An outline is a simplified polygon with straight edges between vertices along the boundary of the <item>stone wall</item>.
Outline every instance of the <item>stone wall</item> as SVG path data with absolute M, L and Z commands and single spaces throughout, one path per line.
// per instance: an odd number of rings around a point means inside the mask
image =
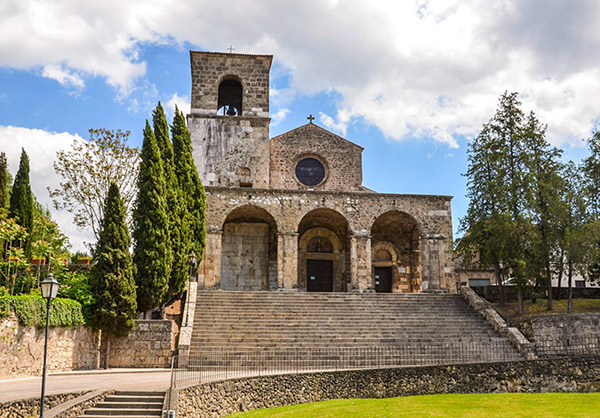
M 538 356 L 547 356 L 593 354 L 600 355 L 600 314 L 561 314 L 557 315 L 544 315 L 528 318 L 519 322 L 519 327 L 528 338 L 533 342 Z
M 362 155 L 363 148 L 316 125 L 310 123 L 271 139 L 270 145 L 271 149 L 270 164 L 270 188 L 279 189 L 305 189 L 340 191 L 367 191 L 362 185 Z M 325 169 L 325 178 L 321 183 L 314 186 L 307 186 L 299 182 L 296 177 L 295 171 L 297 163 L 304 158 L 314 158 L 320 161 Z
M 493 303 L 499 302 L 499 286 L 473 286 L 472 289 L 480 296 Z M 600 299 L 600 288 L 578 288 L 572 287 L 572 298 L 583 298 Z M 517 290 L 515 286 L 504 286 L 506 301 L 513 302 L 517 301 Z M 531 288 L 527 288 L 524 293 L 524 299 L 530 299 L 534 290 Z M 562 286 L 561 291 L 561 295 L 562 299 L 566 299 L 568 295 L 568 289 Z M 558 288 L 553 286 L 553 299 L 556 300 L 558 296 Z
M 136 325 L 127 337 L 115 338 L 111 338 L 110 368 L 120 368 L 124 367 L 131 368 L 154 368 L 169 367 L 171 357 L 174 353 L 175 349 L 174 322 L 170 320 L 136 320 Z
M 13 418 L 32 417 L 39 416 L 40 408 L 40 398 L 38 394 L 38 397 L 15 401 L 4 402 L 0 403 L 0 418 Z M 70 393 L 55 395 L 49 395 L 45 397 L 45 412 L 60 405 L 82 396 L 86 392 L 79 392 L 77 393 Z
M 462 365 L 334 372 L 273 376 L 242 379 L 210 383 L 188 388 L 180 392 L 178 402 L 178 417 L 222 417 L 234 412 L 335 399 L 352 398 L 379 398 L 446 393 L 538 392 L 587 392 L 600 390 L 600 357 L 585 358 Z
M 44 328 L 20 326 L 16 317 L 11 316 L 0 320 L 0 379 L 22 376 L 40 375 L 43 366 L 42 362 L 44 346 Z M 99 364 L 99 341 L 98 334 L 83 326 L 71 328 L 62 327 L 49 329 L 48 344 L 48 358 L 47 371 L 50 372 L 97 368 Z

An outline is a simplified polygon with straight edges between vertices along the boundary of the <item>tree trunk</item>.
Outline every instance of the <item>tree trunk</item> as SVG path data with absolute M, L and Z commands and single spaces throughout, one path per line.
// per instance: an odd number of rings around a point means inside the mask
M 547 299 L 547 310 L 552 312 L 553 308 L 552 282 L 551 272 L 550 259 L 548 254 L 546 257 L 546 280 L 548 296 Z
M 107 369 L 109 368 L 110 353 L 111 333 L 112 332 L 107 332 L 105 357 L 105 361 L 104 368 Z
M 557 300 L 561 300 L 561 286 L 564 270 L 564 263 L 563 259 L 564 255 L 564 249 L 561 248 L 559 257 L 560 257 L 559 265 L 558 284 Z
M 524 312 L 523 287 L 522 285 L 518 285 L 517 287 L 518 305 L 519 314 L 523 314 Z
M 500 268 L 498 263 L 495 263 L 494 269 L 498 284 L 499 288 L 499 302 L 501 307 L 505 307 L 505 299 L 503 281 L 502 272 Z
M 568 308 L 567 312 L 568 314 L 572 314 L 572 263 L 573 262 L 569 261 L 568 266 Z

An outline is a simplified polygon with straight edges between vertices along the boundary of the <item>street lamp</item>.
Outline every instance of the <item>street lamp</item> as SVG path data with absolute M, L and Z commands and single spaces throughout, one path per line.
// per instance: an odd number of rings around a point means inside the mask
M 190 281 L 192 281 L 192 279 L 195 275 L 193 274 L 195 273 L 194 270 L 196 269 L 197 265 L 196 256 L 194 252 L 192 250 L 188 256 L 188 259 L 190 268 L 190 272 L 189 277 L 190 277 Z
M 44 353 L 43 368 L 40 409 L 40 418 L 43 418 L 44 413 L 45 383 L 46 374 L 47 352 L 48 340 L 49 318 L 51 303 L 52 300 L 56 298 L 59 287 L 59 282 L 54 278 L 52 273 L 49 273 L 47 278 L 43 280 L 40 284 L 42 296 L 47 302 L 46 322 L 45 331 L 45 338 Z

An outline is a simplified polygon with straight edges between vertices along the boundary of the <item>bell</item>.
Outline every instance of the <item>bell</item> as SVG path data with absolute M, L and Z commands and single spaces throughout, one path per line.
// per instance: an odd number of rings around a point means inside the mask
M 229 116 L 233 116 L 237 115 L 237 113 L 235 107 L 231 105 L 229 105 L 227 109 L 226 115 Z

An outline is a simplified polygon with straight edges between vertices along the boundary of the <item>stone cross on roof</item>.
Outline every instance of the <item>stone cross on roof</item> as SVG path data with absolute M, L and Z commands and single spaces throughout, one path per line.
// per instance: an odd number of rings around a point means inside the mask
M 230 47 L 227 48 L 231 54 L 234 50 L 235 50 L 232 46 L 231 44 Z
M 311 124 L 314 122 L 311 122 L 315 119 L 312 115 L 311 113 L 307 118 Z

